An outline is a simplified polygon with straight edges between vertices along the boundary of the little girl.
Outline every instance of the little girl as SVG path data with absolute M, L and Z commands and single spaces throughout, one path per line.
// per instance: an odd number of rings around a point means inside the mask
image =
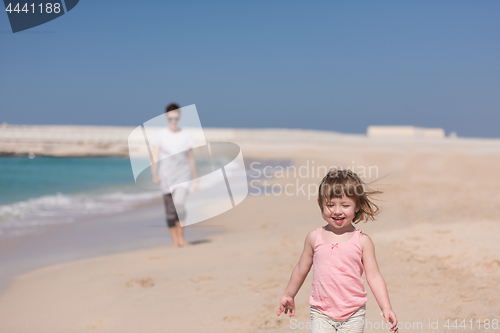
M 290 312 L 290 317 L 295 314 L 294 298 L 313 265 L 312 291 L 309 299 L 311 320 L 311 332 L 363 332 L 367 294 L 364 289 L 364 282 L 361 277 L 364 269 L 367 281 L 378 303 L 385 321 L 392 331 L 398 332 L 396 315 L 392 310 L 385 282 L 378 268 L 373 243 L 369 236 L 363 233 L 352 225 L 362 221 L 373 220 L 379 208 L 369 199 L 369 195 L 377 192 L 366 192 L 365 185 L 357 175 L 350 170 L 342 170 L 332 169 L 323 179 L 318 190 L 318 202 L 323 218 L 328 224 L 311 231 L 306 237 L 303 253 L 293 271 L 289 282 L 281 299 L 277 315 Z

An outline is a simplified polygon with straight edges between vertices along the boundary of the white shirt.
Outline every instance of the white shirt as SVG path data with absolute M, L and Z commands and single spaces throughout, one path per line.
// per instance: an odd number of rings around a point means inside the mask
M 160 182 L 160 187 L 164 195 L 173 192 L 178 187 L 183 187 L 189 189 L 190 184 L 189 180 L 193 179 L 192 178 L 188 158 L 188 150 L 193 147 L 194 143 L 190 133 L 186 130 L 182 129 L 176 132 L 172 132 L 169 128 L 163 128 L 156 133 L 150 143 L 153 146 L 160 148 L 160 164 L 158 171 Z

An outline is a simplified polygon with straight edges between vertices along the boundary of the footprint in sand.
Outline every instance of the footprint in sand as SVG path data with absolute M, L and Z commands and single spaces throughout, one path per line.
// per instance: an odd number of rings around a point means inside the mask
M 157 261 L 168 258 L 170 256 L 164 255 L 166 256 L 150 256 L 148 257 L 148 261 Z
M 194 283 L 197 283 L 207 281 L 215 280 L 217 278 L 209 276 L 204 276 L 206 277 L 195 278 L 191 278 L 190 281 Z
M 96 329 L 102 326 L 107 320 L 99 320 L 97 323 L 93 324 L 87 326 L 87 329 Z
M 134 285 L 138 285 L 144 288 L 149 288 L 154 286 L 155 284 L 154 280 L 153 279 L 148 277 L 149 278 L 133 278 L 124 285 L 127 287 L 133 287 Z
M 491 261 L 488 265 L 487 263 L 487 268 L 492 269 L 496 269 L 500 267 L 500 261 L 498 260 L 495 260 Z

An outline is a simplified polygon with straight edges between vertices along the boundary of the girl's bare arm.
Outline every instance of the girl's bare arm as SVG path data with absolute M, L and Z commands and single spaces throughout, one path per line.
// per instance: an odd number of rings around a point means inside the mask
M 290 310 L 290 316 L 294 316 L 295 312 L 294 298 L 298 292 L 311 268 L 313 260 L 315 237 L 316 239 L 316 230 L 312 230 L 306 237 L 302 254 L 298 262 L 293 270 L 288 284 L 280 301 L 280 307 L 278 313 L 279 316 L 282 311 L 286 313 Z
M 391 322 L 392 324 L 391 330 L 397 333 L 397 319 L 395 314 L 392 309 L 387 289 L 386 284 L 379 270 L 375 254 L 374 244 L 368 235 L 362 234 L 360 238 L 360 241 L 362 249 L 362 258 L 366 279 L 381 310 L 386 322 Z

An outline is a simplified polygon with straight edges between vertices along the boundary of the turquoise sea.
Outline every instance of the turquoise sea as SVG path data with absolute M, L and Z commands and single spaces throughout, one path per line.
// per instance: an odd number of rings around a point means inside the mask
M 37 157 L 33 158 L 25 157 L 0 157 L 0 239 L 8 238 L 33 233 L 46 226 L 75 222 L 82 218 L 94 215 L 103 215 L 126 211 L 161 198 L 160 190 L 149 190 L 139 187 L 135 183 L 129 158 L 104 157 L 88 158 Z M 258 164 L 258 168 L 275 165 L 288 165 L 291 161 L 275 161 L 270 160 Z M 197 168 L 200 173 L 210 167 L 207 162 L 197 161 Z M 247 167 L 254 159 L 245 159 L 248 178 L 257 169 Z
M 129 158 L 73 158 L 39 157 L 31 159 L 27 157 L 0 157 L 0 204 L 2 205 L 58 193 L 69 195 L 88 190 L 94 191 L 105 190 L 110 188 L 127 186 L 133 189 L 134 181 L 130 165 Z
M 39 157 L 34 158 L 24 157 L 0 157 L 0 239 L 9 235 L 23 234 L 32 231 L 35 226 L 56 224 L 72 222 L 83 216 L 105 214 L 123 211 L 160 197 L 159 191 L 141 189 L 135 184 L 129 158 L 73 158 Z

